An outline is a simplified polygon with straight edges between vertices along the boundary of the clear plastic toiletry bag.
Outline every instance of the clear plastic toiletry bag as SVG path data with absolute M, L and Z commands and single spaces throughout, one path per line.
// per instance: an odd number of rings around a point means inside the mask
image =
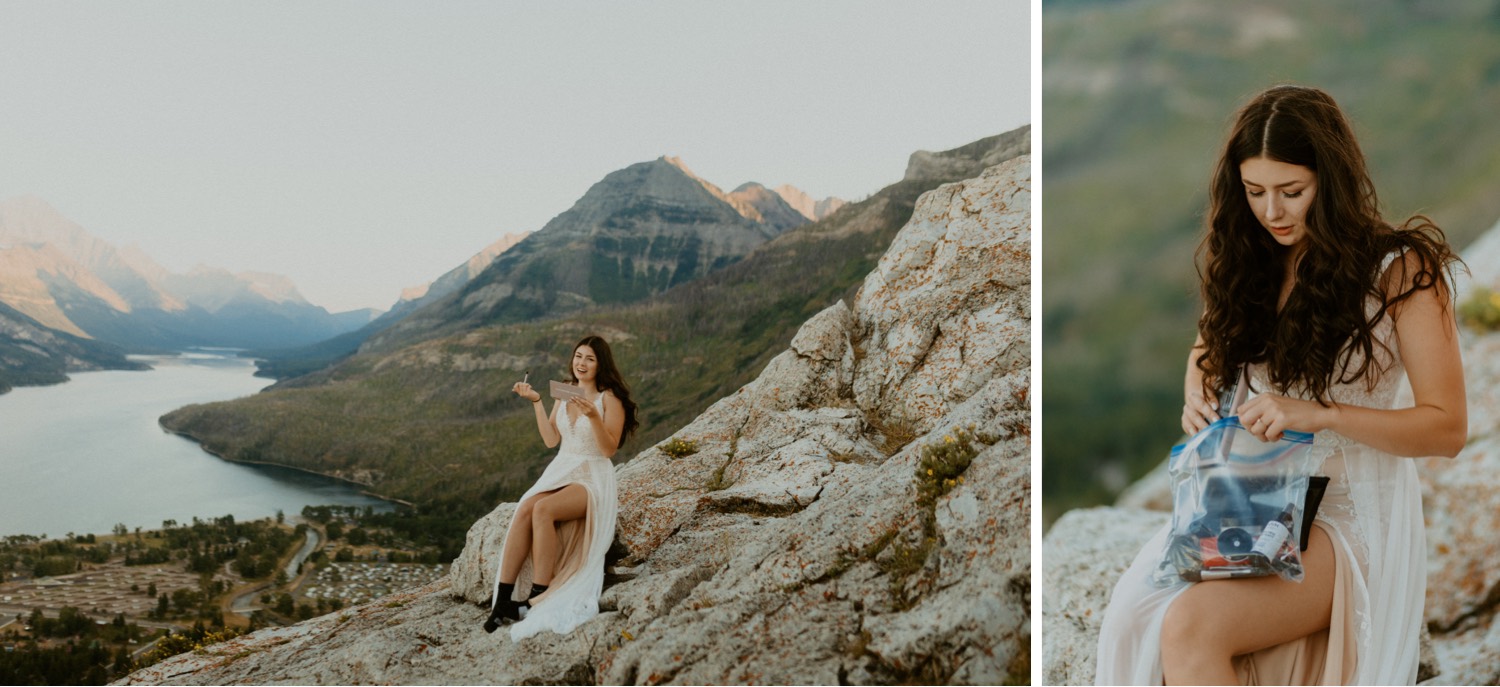
M 1171 531 L 1154 579 L 1161 587 L 1177 582 L 1276 575 L 1295 582 L 1304 578 L 1301 557 L 1303 530 L 1303 509 L 1311 473 L 1320 467 L 1322 454 L 1313 450 L 1313 434 L 1286 430 L 1278 441 L 1262 442 L 1245 429 L 1236 416 L 1220 419 L 1171 450 L 1169 468 L 1174 502 Z

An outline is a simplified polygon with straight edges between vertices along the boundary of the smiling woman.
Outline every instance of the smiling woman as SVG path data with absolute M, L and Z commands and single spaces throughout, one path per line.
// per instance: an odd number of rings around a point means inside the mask
M 1240 111 L 1213 177 L 1209 228 L 1201 248 L 1204 310 L 1184 381 L 1183 429 L 1192 434 L 1231 413 L 1262 442 L 1279 438 L 1286 430 L 1315 433 L 1314 447 L 1324 457 L 1319 472 L 1330 479 L 1304 554 L 1306 577 L 1299 584 L 1274 577 L 1154 585 L 1150 577 L 1169 535 L 1166 527 L 1148 542 L 1114 589 L 1100 632 L 1095 684 L 1412 684 L 1416 677 L 1425 582 L 1425 548 L 1420 494 L 1413 463 L 1403 457 L 1457 454 L 1467 433 L 1465 394 L 1451 294 L 1453 255 L 1438 229 L 1420 216 L 1396 229 L 1381 218 L 1364 159 L 1343 114 L 1328 94 L 1313 88 L 1278 86 L 1258 95 Z M 1231 409 L 1213 402 L 1242 372 L 1257 396 Z M 1396 407 L 1396 391 L 1403 377 L 1411 381 L 1413 406 Z
M 492 632 L 503 623 L 519 621 L 509 629 L 514 641 L 548 630 L 564 635 L 598 613 L 598 599 L 603 587 L 604 557 L 614 538 L 617 507 L 615 471 L 610 459 L 637 426 L 636 408 L 614 362 L 611 350 L 603 338 L 589 335 L 575 345 L 570 362 L 570 380 L 582 393 L 556 399 L 550 416 L 544 412 L 541 395 L 524 380 L 512 386 L 515 394 L 532 402 L 539 432 L 548 448 L 561 445 L 559 453 L 520 500 L 506 534 L 485 632 Z M 518 590 L 525 594 L 523 602 L 513 599 Z

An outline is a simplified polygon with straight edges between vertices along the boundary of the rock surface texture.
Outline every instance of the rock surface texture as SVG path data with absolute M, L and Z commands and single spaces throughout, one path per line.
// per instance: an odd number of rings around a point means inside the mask
M 620 518 L 611 576 L 597 617 L 565 637 L 547 633 L 513 644 L 505 633 L 481 632 L 502 535 L 515 504 L 504 504 L 474 525 L 450 575 L 433 585 L 286 628 L 262 631 L 133 673 L 129 683 L 357 683 L 902 683 L 996 684 L 1029 678 L 1030 204 L 1029 157 L 1024 156 L 928 193 L 850 306 L 840 301 L 809 320 L 757 380 L 718 402 L 674 437 L 697 442 L 697 452 L 677 459 L 650 448 L 619 469 Z
M 1418 677 L 1426 684 L 1461 685 L 1500 685 L 1500 565 L 1500 498 L 1493 486 L 1500 471 L 1500 333 L 1479 334 L 1466 328 L 1460 333 L 1469 416 L 1469 442 L 1456 458 L 1418 458 L 1426 524 L 1428 573 L 1425 613 L 1430 639 Z M 1056 521 L 1044 539 L 1044 684 L 1092 684 L 1098 628 L 1112 587 L 1146 539 L 1169 518 L 1171 501 L 1164 467 L 1159 467 L 1122 493 L 1115 507 L 1070 511 Z M 1464 258 L 1473 269 L 1473 279 L 1460 279 L 1460 303 L 1474 284 L 1497 288 L 1496 255 L 1500 255 L 1499 225 L 1465 251 Z

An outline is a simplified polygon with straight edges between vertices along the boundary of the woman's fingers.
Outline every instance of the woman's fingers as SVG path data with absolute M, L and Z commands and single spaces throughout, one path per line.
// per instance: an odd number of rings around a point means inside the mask
M 579 411 L 590 417 L 591 417 L 596 413 L 593 405 L 579 397 L 573 397 L 570 402 L 575 403 Z
M 1284 413 L 1270 401 L 1258 402 L 1267 397 L 1259 397 L 1241 406 L 1238 413 L 1242 425 L 1257 439 L 1264 442 L 1278 440 L 1288 423 Z
M 1184 431 L 1190 434 L 1200 431 L 1218 419 L 1215 403 L 1205 398 L 1201 392 L 1194 391 L 1186 394 L 1182 422 Z
M 540 394 L 533 391 L 532 387 L 528 383 L 522 382 L 517 382 L 512 386 L 512 391 L 521 397 L 533 402 L 540 400 Z

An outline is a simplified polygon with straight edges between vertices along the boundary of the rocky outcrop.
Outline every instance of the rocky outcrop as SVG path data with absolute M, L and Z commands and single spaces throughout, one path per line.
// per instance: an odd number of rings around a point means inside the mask
M 976 173 L 1003 160 L 1030 152 L 1030 127 L 1023 127 L 1006 133 L 984 139 L 955 150 L 938 153 L 926 151 L 917 151 L 910 156 L 904 179 L 909 180 L 950 176 L 963 176 Z M 983 156 L 972 156 L 965 153 L 978 150 L 987 151 Z
M 1030 209 L 1029 157 L 1022 157 L 927 194 L 851 304 L 837 303 L 810 319 L 758 379 L 716 403 L 674 437 L 697 442 L 697 453 L 677 458 L 650 448 L 619 469 L 620 519 L 611 581 L 601 600 L 602 614 L 565 637 L 546 633 L 514 645 L 505 634 L 480 632 L 503 530 L 515 505 L 506 503 L 475 524 L 449 576 L 434 585 L 287 628 L 263 631 L 139 671 L 127 683 L 432 682 L 501 683 L 894 683 L 996 684 L 1029 677 Z
M 1422 484 L 1427 543 L 1428 576 L 1425 615 L 1431 638 L 1419 676 L 1436 684 L 1479 685 L 1500 683 L 1500 624 L 1495 623 L 1500 606 L 1500 550 L 1500 502 L 1492 485 L 1500 469 L 1500 333 L 1479 333 L 1464 329 L 1460 341 L 1469 414 L 1469 442 L 1456 458 L 1419 458 L 1418 473 Z M 1147 537 L 1167 520 L 1172 506 L 1164 464 L 1121 493 L 1116 507 L 1069 511 L 1053 524 L 1044 541 L 1044 683 L 1049 684 L 1089 684 L 1092 680 L 1097 631 L 1112 587 Z M 1460 301 L 1473 285 L 1496 287 L 1500 230 L 1498 226 L 1463 253 L 1474 274 L 1460 281 Z
M 1131 508 L 1095 508 L 1071 510 L 1053 523 L 1044 542 L 1043 657 L 1042 683 L 1050 685 L 1093 685 L 1098 631 L 1114 584 L 1125 571 L 1147 539 L 1170 518 L 1170 514 Z

